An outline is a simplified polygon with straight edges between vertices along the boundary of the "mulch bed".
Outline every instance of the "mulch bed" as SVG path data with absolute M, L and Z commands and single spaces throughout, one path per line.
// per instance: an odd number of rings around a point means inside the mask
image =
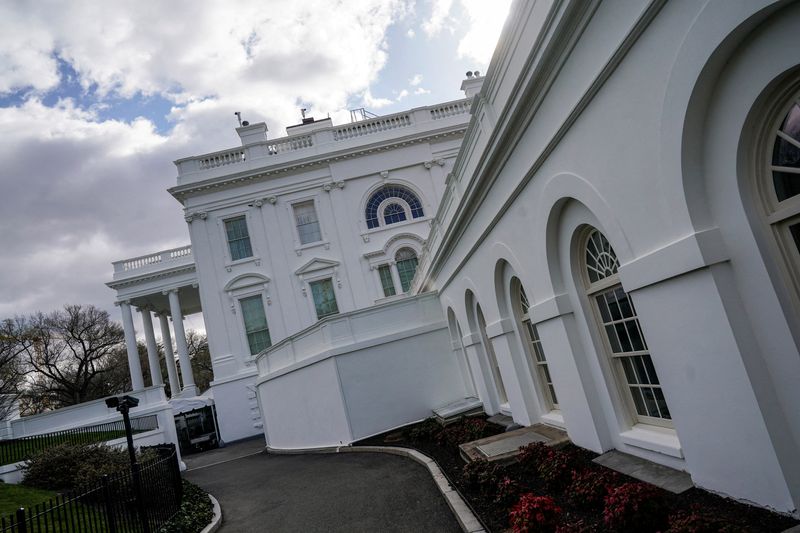
M 550 496 L 562 511 L 556 531 L 560 533 L 582 533 L 610 531 L 603 520 L 603 504 L 591 506 L 573 496 L 568 468 L 600 475 L 611 474 L 614 486 L 637 481 L 591 462 L 597 454 L 570 444 L 560 450 L 559 457 L 569 459 L 569 467 L 562 468 L 557 461 L 549 473 L 550 479 L 546 482 L 529 462 L 515 462 L 502 466 L 485 465 L 470 474 L 464 468 L 465 464 L 459 453 L 458 444 L 501 433 L 504 428 L 487 422 L 479 417 L 450 426 L 445 430 L 430 420 L 360 441 L 355 445 L 377 445 L 406 447 L 418 450 L 434 459 L 489 531 L 499 532 L 509 530 L 509 512 L 521 494 L 530 493 L 540 496 Z M 797 520 L 753 506 L 746 505 L 694 488 L 678 495 L 657 489 L 657 505 L 671 518 L 672 530 L 665 523 L 652 529 L 642 528 L 641 524 L 626 530 L 641 533 L 649 531 L 689 532 L 700 533 L 715 531 L 740 532 L 780 532 L 798 524 Z M 553 531 L 547 527 L 530 531 Z M 680 524 L 674 517 L 685 517 Z

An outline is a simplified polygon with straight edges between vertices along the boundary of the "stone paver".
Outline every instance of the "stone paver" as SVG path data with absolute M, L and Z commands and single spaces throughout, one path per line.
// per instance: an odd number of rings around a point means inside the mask
M 677 494 L 684 492 L 694 486 L 689 474 L 658 464 L 614 450 L 594 458 L 594 462 L 632 477 L 641 481 L 647 482 Z
M 461 530 L 426 468 L 408 458 L 378 453 L 349 453 L 309 455 L 251 455 L 216 464 L 210 462 L 185 472 L 186 478 L 213 494 L 220 501 L 223 517 L 222 533 L 247 532 L 457 532 Z M 229 457 L 236 457 L 236 449 L 226 449 Z

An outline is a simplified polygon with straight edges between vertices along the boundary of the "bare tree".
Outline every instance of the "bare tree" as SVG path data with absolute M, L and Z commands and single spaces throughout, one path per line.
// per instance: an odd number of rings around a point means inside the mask
M 22 384 L 24 380 L 24 371 L 22 363 L 23 348 L 17 341 L 17 333 L 20 327 L 20 319 L 7 319 L 0 322 L 0 420 L 6 419 L 15 408 L 22 391 Z
M 206 335 L 190 329 L 187 333 L 187 343 L 189 355 L 195 383 L 200 391 L 204 391 L 208 389 L 213 379 L 213 371 L 208 343 Z
M 124 345 L 124 333 L 119 324 L 111 320 L 107 312 L 91 305 L 66 305 L 64 309 L 46 315 L 39 313 L 32 315 L 20 325 L 17 338 L 25 356 L 25 362 L 31 375 L 29 382 L 29 392 L 34 399 L 38 397 L 51 408 L 75 404 L 102 397 L 111 393 L 106 379 L 119 364 L 114 364 L 113 357 Z

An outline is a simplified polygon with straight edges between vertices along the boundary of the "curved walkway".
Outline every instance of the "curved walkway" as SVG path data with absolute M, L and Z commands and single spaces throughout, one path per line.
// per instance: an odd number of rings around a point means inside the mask
M 235 453 L 235 445 L 225 449 L 235 459 L 214 464 L 187 457 L 188 470 L 185 477 L 211 493 L 220 501 L 223 517 L 222 533 L 247 532 L 457 532 L 461 530 L 426 468 L 407 458 L 379 453 L 362 453 L 303 455 L 273 455 L 259 454 L 242 457 Z M 220 454 L 219 459 L 224 460 L 225 454 Z

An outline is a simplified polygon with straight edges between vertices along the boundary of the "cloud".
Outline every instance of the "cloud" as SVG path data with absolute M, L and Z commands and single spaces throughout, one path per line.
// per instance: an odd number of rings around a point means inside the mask
M 432 0 L 432 9 L 430 17 L 422 23 L 421 27 L 425 33 L 429 38 L 434 36 L 444 29 L 446 29 L 451 32 L 454 31 L 450 14 L 453 0 Z
M 409 80 L 409 84 L 412 86 L 417 86 L 422 82 L 423 76 L 420 74 L 416 74 Z
M 74 1 L 68 3 L 0 2 L 0 95 L 12 96 L 0 110 L 0 164 L 0 250 L 0 317 L 60 307 L 65 302 L 94 303 L 112 311 L 113 293 L 102 284 L 111 278 L 111 262 L 190 242 L 180 204 L 164 191 L 175 184 L 174 159 L 239 144 L 233 111 L 241 111 L 250 122 L 266 120 L 273 138 L 283 135 L 282 127 L 298 121 L 300 106 L 317 115 L 347 116 L 347 103 L 355 94 L 373 109 L 391 104 L 393 100 L 372 97 L 369 88 L 386 62 L 386 29 L 412 9 L 400 0 L 348 0 L 331 9 L 328 1 L 237 1 L 233 15 L 230 3 L 204 4 L 202 8 L 187 0 L 165 3 L 156 10 L 146 3 Z M 118 102 L 143 102 L 153 96 L 171 103 L 165 130 L 146 117 L 110 118 Z M 67 75 L 62 65 L 74 70 L 74 93 L 63 94 Z
M 400 102 L 402 100 L 409 95 L 409 91 L 406 89 L 404 89 L 400 91 L 396 99 L 396 101 Z
M 495 0 L 488 2 L 481 0 L 460 0 L 466 12 L 469 22 L 469 28 L 459 43 L 458 48 L 459 57 L 471 59 L 482 65 L 488 65 L 509 10 L 510 6 L 510 0 Z
M 406 35 L 409 39 L 413 39 L 416 35 L 416 33 L 414 29 L 413 28 L 409 28 L 406 33 Z
M 421 87 L 417 87 L 414 91 L 414 94 L 417 95 L 429 94 L 431 91 Z

